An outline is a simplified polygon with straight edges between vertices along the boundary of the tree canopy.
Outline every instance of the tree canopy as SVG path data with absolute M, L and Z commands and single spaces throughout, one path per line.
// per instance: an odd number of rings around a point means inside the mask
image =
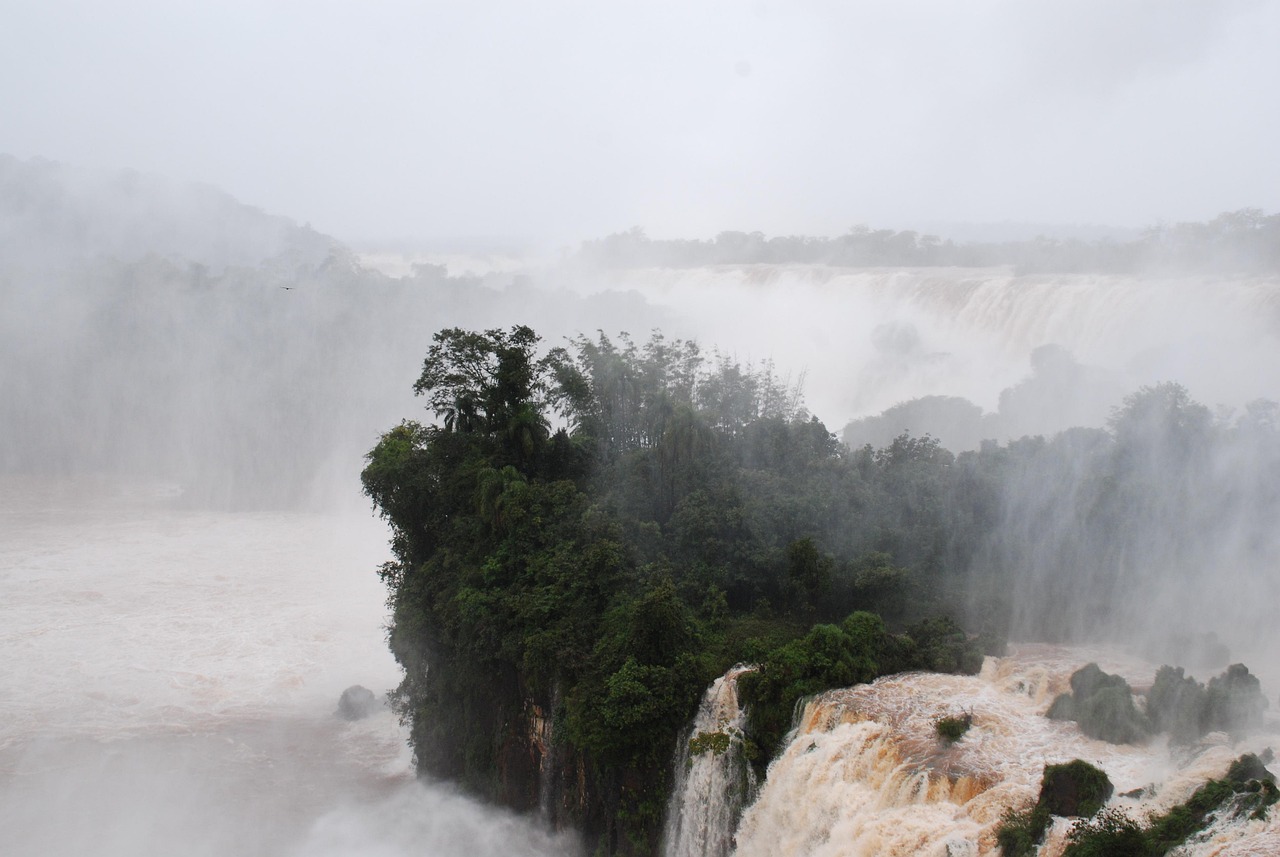
M 407 421 L 385 433 L 367 457 L 363 488 L 391 526 L 394 560 L 382 568 L 393 612 L 389 641 L 406 674 L 395 701 L 409 724 L 420 769 L 521 809 L 546 806 L 611 852 L 650 853 L 655 847 L 674 747 L 707 684 L 737 662 L 759 666 L 739 684 L 751 712 L 746 731 L 762 766 L 779 747 L 797 700 L 807 694 L 905 669 L 973 672 L 981 666 L 980 646 L 997 652 L 1010 627 L 1034 628 L 1045 639 L 1069 640 L 1122 628 L 1172 631 L 1159 581 L 1178 574 L 1206 609 L 1223 598 L 1212 559 L 1222 532 L 1236 545 L 1266 546 L 1279 501 L 1264 474 L 1280 472 L 1280 441 L 1271 409 L 1259 402 L 1232 426 L 1215 420 L 1176 383 L 1143 388 L 1123 401 L 1106 430 L 1080 429 L 952 454 L 934 437 L 901 434 L 882 446 L 848 449 L 803 408 L 800 392 L 765 363 L 750 365 L 656 333 L 641 345 L 627 336 L 581 336 L 545 352 L 532 329 L 449 331 L 436 334 L 415 387 L 435 421 Z M 1241 515 L 1237 471 L 1242 462 L 1257 469 L 1249 514 Z

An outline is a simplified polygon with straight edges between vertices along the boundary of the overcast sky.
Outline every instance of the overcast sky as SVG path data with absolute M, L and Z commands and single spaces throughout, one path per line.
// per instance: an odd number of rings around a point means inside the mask
M 1023 221 L 1144 226 L 1158 221 L 1198 220 L 1244 206 L 1280 211 L 1280 2 L 1117 1 L 933 2 L 469 2 L 83 2 L 0 0 L 0 152 L 95 167 L 130 168 L 217 185 L 247 202 L 344 238 L 500 236 L 566 242 L 642 225 L 654 236 L 710 236 L 723 229 L 839 234 L 855 223 L 901 227 L 927 221 Z

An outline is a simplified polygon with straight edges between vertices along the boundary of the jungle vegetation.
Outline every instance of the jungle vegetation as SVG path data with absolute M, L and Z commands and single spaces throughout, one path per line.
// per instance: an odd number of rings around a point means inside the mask
M 654 335 L 641 346 L 629 338 L 583 337 L 540 355 L 537 335 L 526 327 L 478 332 L 451 328 L 436 334 L 415 387 L 437 423 L 404 422 L 386 433 L 368 456 L 363 488 L 392 526 L 395 560 L 381 568 L 394 612 L 389 641 L 406 674 L 397 696 L 422 771 L 459 781 L 487 797 L 530 809 L 534 800 L 517 746 L 532 704 L 551 718 L 559 767 L 580 770 L 591 791 L 558 797 L 571 820 L 613 850 L 649 851 L 655 845 L 674 746 L 709 682 L 739 660 L 761 664 L 741 685 L 754 713 L 749 728 L 762 766 L 777 749 L 800 696 L 910 668 L 976 672 L 982 661 L 976 642 L 944 613 L 947 592 L 935 585 L 948 557 L 971 548 L 949 536 L 962 528 L 948 518 L 952 456 L 933 439 L 901 437 L 886 449 L 850 452 L 801 405 L 799 390 L 782 383 L 770 365 L 745 366 L 723 357 L 706 358 L 695 344 Z
M 627 336 L 581 336 L 546 351 L 531 327 L 436 333 L 415 386 L 435 421 L 406 421 L 386 432 L 367 456 L 363 489 L 392 527 L 394 560 L 381 568 L 393 614 L 388 640 L 406 675 L 395 696 L 423 773 L 455 780 L 485 797 L 575 826 L 605 853 L 652 853 L 657 845 L 674 751 L 706 685 L 737 662 L 759 665 L 738 684 L 749 714 L 744 738 L 760 771 L 781 748 L 798 702 L 808 695 L 906 670 L 977 672 L 984 651 L 999 652 L 1015 615 L 1014 582 L 1038 566 L 1033 541 L 1018 541 L 1009 523 L 1070 502 L 1073 543 L 1089 546 L 1091 578 L 1064 573 L 1019 607 L 1074 620 L 1038 623 L 1047 637 L 1068 640 L 1076 630 L 1116 628 L 1150 583 L 1149 570 L 1128 559 L 1150 549 L 1147 534 L 1196 524 L 1214 490 L 1212 456 L 1243 443 L 1276 447 L 1272 423 L 1220 425 L 1176 383 L 1141 388 L 1115 410 L 1107 430 L 1074 430 L 1051 439 L 1029 438 L 955 455 L 930 436 L 899 435 L 883 448 L 843 446 L 769 363 L 747 365 L 657 333 L 641 345 Z M 1156 478 L 1175 481 L 1179 492 L 1150 493 Z

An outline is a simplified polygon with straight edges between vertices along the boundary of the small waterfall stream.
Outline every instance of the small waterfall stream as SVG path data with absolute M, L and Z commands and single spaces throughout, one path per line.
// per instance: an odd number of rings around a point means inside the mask
M 705 694 L 687 740 L 680 742 L 675 766 L 676 780 L 668 808 L 662 851 L 665 857 L 727 857 L 733 848 L 733 833 L 743 808 L 754 796 L 756 785 L 753 772 L 742 751 L 745 714 L 739 707 L 736 684 L 739 677 L 755 668 L 739 664 L 713 683 Z

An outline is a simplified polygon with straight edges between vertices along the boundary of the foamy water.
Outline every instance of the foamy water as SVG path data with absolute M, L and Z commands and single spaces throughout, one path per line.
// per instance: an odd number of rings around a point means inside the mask
M 546 273 L 549 281 L 575 283 L 578 290 L 635 289 L 660 306 L 672 308 L 681 320 L 666 334 L 694 338 L 744 359 L 774 358 L 779 369 L 805 378 L 806 402 L 831 428 L 914 397 L 929 395 L 963 396 L 992 412 L 1001 391 L 1030 375 L 1030 351 L 1047 343 L 1067 347 L 1081 363 L 1103 367 L 1114 377 L 1115 390 L 1094 391 L 1107 399 L 1097 404 L 1103 417 L 1118 398 L 1142 385 L 1177 379 L 1208 404 L 1238 406 L 1257 397 L 1280 398 L 1277 379 L 1259 375 L 1259 367 L 1280 360 L 1280 281 L 1276 277 L 1068 275 L 1016 276 L 1010 269 L 928 268 L 849 269 L 818 265 L 759 264 L 706 266 L 688 269 L 649 269 Z
M 755 777 L 742 752 L 742 732 L 746 719 L 737 698 L 737 679 L 753 667 L 739 665 L 715 681 L 705 694 L 689 733 L 677 749 L 674 784 L 668 806 L 662 849 L 663 857 L 725 857 L 732 848 L 732 834 L 744 804 L 754 797 Z M 692 754 L 688 739 L 719 732 L 728 738 L 728 744 L 719 754 L 708 748 L 697 754 Z
M 1035 802 L 1044 766 L 1082 758 L 1108 772 L 1118 794 L 1142 788 L 1145 797 L 1112 799 L 1138 820 L 1182 802 L 1205 780 L 1223 775 L 1232 760 L 1244 752 L 1258 752 L 1280 739 L 1273 729 L 1234 744 L 1225 734 L 1210 735 L 1195 747 L 1170 749 L 1161 738 L 1142 746 L 1114 745 L 1086 738 L 1073 723 L 1048 721 L 1044 714 L 1056 693 L 1068 690 L 1069 673 L 1090 660 L 1127 677 L 1136 688 L 1150 684 L 1156 667 L 1134 659 L 1098 651 L 1030 646 L 1005 659 L 989 659 L 980 677 L 915 674 L 888 677 L 869 685 L 823 693 L 805 706 L 795 737 L 771 767 L 757 802 L 746 810 L 737 833 L 738 855 L 819 855 L 827 857 L 862 855 L 956 855 L 998 853 L 994 832 L 1007 808 L 1023 809 Z M 1280 836 L 1278 823 L 1240 820 L 1219 824 L 1186 849 L 1184 854 L 1272 854 Z M 971 713 L 973 726 L 951 746 L 937 739 L 935 724 L 943 716 Z M 1070 824 L 1058 819 L 1040 854 L 1047 857 L 1061 853 Z
M 0 759 L 0 853 L 19 855 L 250 855 L 551 854 L 574 850 L 572 841 L 551 837 L 526 820 L 487 809 L 447 788 L 416 782 L 403 729 L 389 709 L 352 724 L 334 716 L 342 689 L 359 683 L 382 695 L 400 680 L 384 641 L 385 593 L 374 571 L 387 557 L 385 529 L 369 514 L 225 513 L 185 510 L 175 505 L 176 488 L 79 480 L 55 484 L 9 482 L 0 495 Z

